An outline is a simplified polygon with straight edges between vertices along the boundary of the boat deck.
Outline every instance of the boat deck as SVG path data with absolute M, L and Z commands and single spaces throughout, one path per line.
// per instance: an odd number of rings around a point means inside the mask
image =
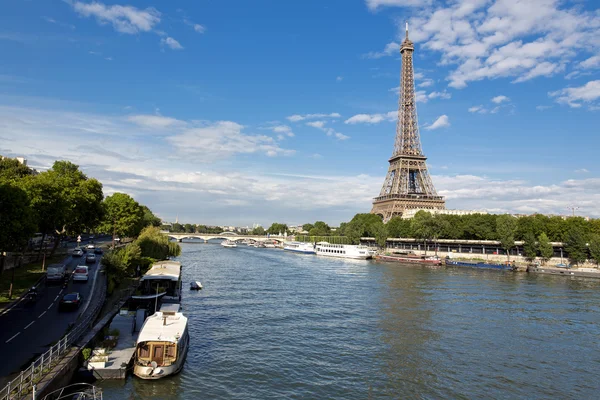
M 135 315 L 116 315 L 110 325 L 109 331 L 116 328 L 120 332 L 117 344 L 110 352 L 104 367 L 96 367 L 92 368 L 88 367 L 91 371 L 96 379 L 125 379 L 132 358 L 135 352 L 136 346 L 136 341 L 139 334 L 139 331 L 132 334 L 132 330 L 133 322 L 135 318 Z

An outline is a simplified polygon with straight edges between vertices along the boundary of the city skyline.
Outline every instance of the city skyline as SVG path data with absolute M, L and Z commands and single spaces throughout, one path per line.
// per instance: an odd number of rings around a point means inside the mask
M 568 207 L 576 205 L 580 215 L 600 217 L 600 170 L 595 154 L 600 105 L 600 12 L 593 2 L 536 0 L 524 2 L 515 0 L 422 1 L 370 0 L 315 3 L 263 1 L 225 4 L 173 2 L 151 6 L 140 1 L 27 3 L 13 2 L 1 6 L 0 48 L 6 56 L 0 71 L 0 155 L 27 158 L 31 167 L 44 170 L 56 159 L 70 160 L 104 184 L 105 196 L 118 191 L 132 195 L 164 220 L 203 221 L 208 224 L 243 225 L 324 221 L 334 226 L 360 212 L 368 213 L 385 177 L 394 142 L 400 68 L 399 47 L 407 20 L 416 49 L 414 63 L 421 138 L 434 185 L 450 209 L 482 209 L 490 212 L 570 214 Z

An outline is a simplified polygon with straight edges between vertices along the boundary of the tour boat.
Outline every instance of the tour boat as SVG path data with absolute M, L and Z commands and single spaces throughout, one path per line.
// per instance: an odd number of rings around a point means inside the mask
M 221 242 L 221 246 L 230 248 L 234 248 L 237 247 L 237 243 L 234 241 L 228 240 L 224 240 L 226 241 Z
M 496 264 L 481 262 L 476 262 L 458 261 L 446 258 L 445 263 L 446 266 L 455 267 L 453 266 L 464 267 L 478 268 L 491 269 L 495 269 L 510 270 L 514 267 L 509 263 Z
M 177 308 L 162 306 L 161 310 L 148 317 L 141 328 L 136 344 L 133 373 L 141 379 L 158 379 L 175 374 L 182 369 L 189 348 L 189 335 L 187 326 L 188 320 Z
M 406 254 L 395 254 L 391 255 L 379 255 L 375 257 L 378 261 L 409 263 L 419 264 L 434 265 L 441 265 L 442 263 L 439 257 L 435 256 L 420 255 Z
M 166 260 L 154 263 L 150 269 L 144 274 L 140 280 L 140 294 L 132 296 L 135 299 L 143 300 L 144 299 L 150 299 L 156 297 L 162 297 L 162 302 L 174 302 L 179 303 L 181 300 L 181 291 L 182 287 L 181 274 L 181 263 L 176 261 Z
M 289 251 L 307 254 L 316 254 L 315 247 L 316 246 L 312 243 L 300 242 L 285 242 L 283 245 L 283 249 L 287 251 Z
M 369 259 L 373 257 L 375 253 L 375 251 L 366 246 L 360 245 L 331 244 L 327 242 L 318 242 L 315 249 L 317 255 L 342 258 L 359 259 Z

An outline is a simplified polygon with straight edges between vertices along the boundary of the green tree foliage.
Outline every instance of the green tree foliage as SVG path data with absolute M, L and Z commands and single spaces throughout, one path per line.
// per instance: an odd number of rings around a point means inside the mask
M 150 209 L 146 206 L 145 205 L 141 205 L 142 211 L 143 211 L 143 215 L 141 225 L 138 230 L 141 231 L 144 227 L 149 226 L 161 227 L 161 219 L 154 215 Z
M 538 238 L 538 248 L 542 260 L 542 264 L 544 264 L 552 257 L 554 252 L 553 247 L 548 237 L 545 233 L 541 233 Z
M 185 226 L 179 223 L 173 223 L 171 227 L 170 232 L 177 233 L 184 233 L 185 231 Z
M 167 236 L 160 233 L 160 229 L 156 227 L 151 226 L 144 228 L 134 243 L 141 249 L 141 256 L 151 258 L 155 260 L 162 260 L 171 257 L 179 256 L 181 252 L 181 247 L 175 242 L 171 242 Z
M 16 251 L 20 250 L 26 246 L 29 238 L 31 238 L 35 232 L 37 227 L 35 221 L 34 214 L 30 206 L 29 198 L 26 192 L 14 184 L 0 181 L 0 253 L 6 251 Z
M 378 223 L 373 224 L 371 229 L 373 230 L 373 238 L 374 236 L 376 242 L 380 248 L 384 249 L 386 246 L 388 235 L 388 233 L 386 225 L 382 223 L 378 224 Z
M 268 233 L 272 235 L 278 235 L 280 232 L 282 235 L 286 232 L 289 232 L 288 228 L 286 224 L 278 223 L 274 223 L 268 228 L 267 233 Z
M 143 210 L 137 202 L 127 194 L 121 193 L 115 193 L 106 198 L 103 203 L 104 217 L 100 225 L 99 230 L 110 234 L 114 233 L 119 236 L 134 237 L 138 233 L 144 213 Z
M 259 226 L 257 227 L 256 227 L 251 231 L 251 235 L 260 236 L 266 235 L 265 234 L 265 230 L 263 227 Z
M 195 233 L 195 226 L 191 224 L 187 223 L 184 225 L 184 229 L 185 233 Z
M 531 230 L 525 233 L 523 240 L 524 240 L 523 248 L 524 255 L 527 260 L 531 262 L 535 260 L 537 256 L 538 244 L 537 246 L 535 234 Z
M 586 239 L 584 233 L 580 227 L 573 225 L 566 235 L 566 239 L 564 243 L 564 250 L 568 253 L 568 257 L 571 263 L 576 265 L 584 262 L 587 258 L 587 252 Z
M 314 228 L 313 224 L 307 223 L 305 225 L 304 223 L 302 227 L 303 231 L 310 232 L 310 230 Z
M 510 262 L 510 251 L 514 246 L 515 238 L 515 234 L 517 226 L 517 222 L 516 218 L 510 215 L 505 214 L 496 216 L 496 231 L 498 239 L 501 243 L 502 247 L 506 250 L 507 254 L 507 258 Z
M 312 229 L 309 230 L 309 236 L 328 236 L 331 232 L 331 228 L 325 222 L 321 221 L 316 221 Z M 307 224 L 305 225 L 309 225 L 311 224 Z
M 10 158 L 0 158 L 0 182 L 12 182 L 19 181 L 24 177 L 32 175 L 33 171 L 25 165 L 21 164 L 18 160 Z
M 383 223 L 381 217 L 375 214 L 356 214 L 350 222 L 345 225 L 340 225 L 340 229 L 336 231 L 337 236 L 342 234 L 348 238 L 351 243 L 358 244 L 361 237 L 372 237 L 376 238 L 377 234 L 382 235 L 384 231 L 380 230 Z M 387 238 L 387 231 L 385 235 Z
M 411 226 L 411 221 L 408 219 L 403 219 L 397 216 L 390 219 L 386 225 L 389 237 L 394 238 L 409 238 L 413 237 Z
M 595 264 L 600 264 L 600 235 L 598 234 L 594 234 L 590 237 L 589 246 L 589 250 L 591 258 L 597 263 Z

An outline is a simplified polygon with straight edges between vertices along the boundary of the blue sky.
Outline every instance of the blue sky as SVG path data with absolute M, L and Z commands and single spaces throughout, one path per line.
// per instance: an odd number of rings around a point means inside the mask
M 421 140 L 437 192 L 447 197 L 447 208 L 501 212 L 569 214 L 568 206 L 577 206 L 579 214 L 600 217 L 600 166 L 598 161 L 600 108 L 600 3 L 591 1 L 525 0 L 474 0 L 452 1 L 421 0 L 243 1 L 30 1 L 2 2 L 0 14 L 0 154 L 26 157 L 31 165 L 43 169 L 56 159 L 68 159 L 80 165 L 88 175 L 102 180 L 107 195 L 119 190 L 130 194 L 165 219 L 207 224 L 266 225 L 276 220 L 293 224 L 323 219 L 333 225 L 350 219 L 356 212 L 368 212 L 383 183 L 394 141 L 400 64 L 398 44 L 404 35 L 404 21 L 409 21 L 411 38 L 416 44 L 414 60 Z

